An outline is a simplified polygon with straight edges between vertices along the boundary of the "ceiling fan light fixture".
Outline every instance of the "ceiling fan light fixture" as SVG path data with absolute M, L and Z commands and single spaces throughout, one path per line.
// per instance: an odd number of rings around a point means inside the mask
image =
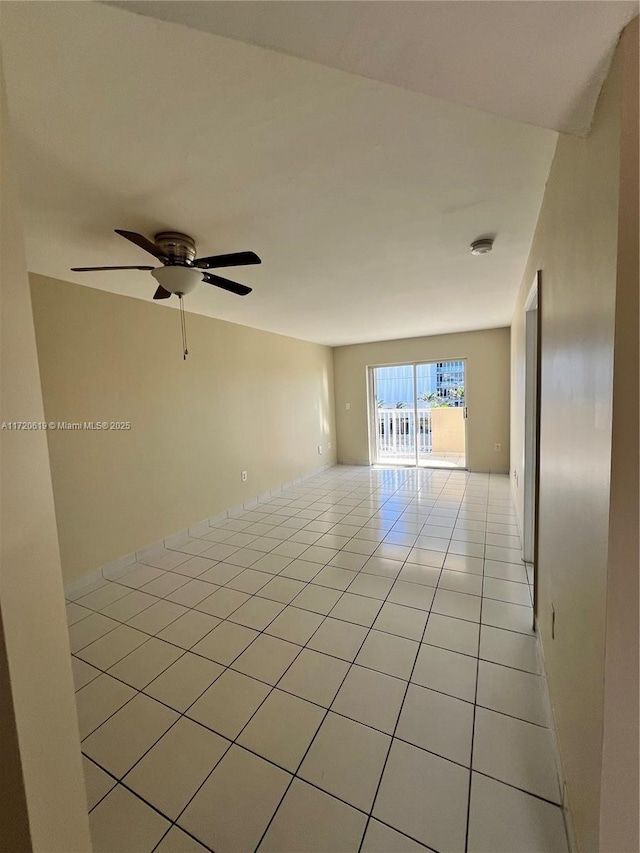
M 160 286 L 170 293 L 182 296 L 194 290 L 198 283 L 202 282 L 202 270 L 196 269 L 180 265 L 170 265 L 156 268 L 151 271 L 151 275 L 157 280 Z

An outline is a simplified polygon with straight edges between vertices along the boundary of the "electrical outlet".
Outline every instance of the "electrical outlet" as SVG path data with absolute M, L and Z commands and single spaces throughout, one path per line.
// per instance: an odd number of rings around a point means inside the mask
M 496 443 L 494 446 L 494 450 L 497 452 L 501 451 L 501 445 L 500 443 Z
M 349 403 L 345 403 L 345 410 L 349 411 L 351 408 L 351 404 Z
M 322 445 L 318 445 L 317 447 L 317 451 L 319 455 L 322 455 L 323 451 Z
M 246 471 L 242 471 L 241 474 L 241 480 L 242 482 L 246 482 L 248 479 L 248 472 Z
M 328 449 L 331 450 L 332 448 L 332 443 L 330 440 L 327 445 Z

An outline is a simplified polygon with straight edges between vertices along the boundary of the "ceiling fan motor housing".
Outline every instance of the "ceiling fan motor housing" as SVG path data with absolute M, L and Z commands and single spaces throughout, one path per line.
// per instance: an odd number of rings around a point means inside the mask
M 178 232 L 160 232 L 153 237 L 155 243 L 167 259 L 168 265 L 177 265 L 190 266 L 193 262 L 196 256 L 196 248 L 194 240 L 188 235 Z

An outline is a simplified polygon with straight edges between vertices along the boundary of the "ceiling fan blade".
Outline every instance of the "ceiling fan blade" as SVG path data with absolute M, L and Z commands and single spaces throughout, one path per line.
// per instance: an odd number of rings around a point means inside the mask
M 151 266 L 110 266 L 108 267 L 93 267 L 75 268 L 71 268 L 71 271 L 76 271 L 81 272 L 90 271 L 113 270 L 137 270 L 150 271 L 155 268 Z
M 233 266 L 256 264 L 261 264 L 261 259 L 253 252 L 238 252 L 228 254 L 199 258 L 194 261 L 194 265 L 203 269 L 212 269 Z
M 116 233 L 143 249 L 155 257 L 159 259 L 165 258 L 157 245 L 153 242 L 142 235 L 135 232 L 117 229 L 115 229 L 115 233 Z
M 154 300 L 163 299 L 169 298 L 172 294 L 161 286 L 159 286 L 154 294 L 153 298 Z
M 203 280 L 208 283 L 240 296 L 245 296 L 252 292 L 252 288 L 234 282 L 216 275 L 205 273 L 203 275 Z

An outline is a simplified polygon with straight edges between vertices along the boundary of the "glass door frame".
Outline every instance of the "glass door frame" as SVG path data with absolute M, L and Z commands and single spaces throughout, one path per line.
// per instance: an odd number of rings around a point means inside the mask
M 468 361 L 466 357 L 449 357 L 441 359 L 430 359 L 411 362 L 396 362 L 367 365 L 367 403 L 369 454 L 369 465 L 376 465 L 396 467 L 414 467 L 419 468 L 438 467 L 420 462 L 419 443 L 416 436 L 414 440 L 414 451 L 415 461 L 413 465 L 383 461 L 379 459 L 377 419 L 377 404 L 376 369 L 387 367 L 411 367 L 413 379 L 413 416 L 417 430 L 418 420 L 417 377 L 417 368 L 424 365 L 452 362 L 463 362 L 465 401 L 463 409 L 464 431 L 464 466 L 456 467 L 456 470 L 468 470 L 468 407 L 467 400 L 468 378 Z

